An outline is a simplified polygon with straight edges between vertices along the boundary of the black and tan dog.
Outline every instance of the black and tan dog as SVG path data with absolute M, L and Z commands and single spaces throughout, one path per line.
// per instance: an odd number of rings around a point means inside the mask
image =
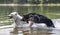
M 32 21 L 36 23 L 43 23 L 47 25 L 47 27 L 54 27 L 55 28 L 54 24 L 53 24 L 52 20 L 42 15 L 35 13 L 30 13 L 25 15 L 24 15 L 22 19 L 22 21 L 26 21 L 28 23 L 30 21 Z

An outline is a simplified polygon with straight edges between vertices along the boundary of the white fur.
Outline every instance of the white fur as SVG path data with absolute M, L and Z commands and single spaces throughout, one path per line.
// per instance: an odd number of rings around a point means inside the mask
M 9 16 L 13 16 L 13 18 L 15 21 L 18 16 L 21 20 L 22 18 L 17 12 L 13 12 L 8 15 Z
M 21 20 L 22 18 L 17 12 L 13 12 L 11 13 L 7 16 L 12 16 L 14 21 L 15 21 L 15 25 L 16 27 L 24 25 L 23 24 Z

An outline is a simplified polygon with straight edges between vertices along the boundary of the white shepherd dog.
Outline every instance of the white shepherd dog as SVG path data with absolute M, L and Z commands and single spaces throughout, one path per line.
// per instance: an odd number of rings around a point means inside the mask
M 13 12 L 11 13 L 7 16 L 11 18 L 10 19 L 12 18 L 13 19 L 15 23 L 15 27 L 22 26 L 22 20 L 21 22 L 22 17 L 16 12 Z

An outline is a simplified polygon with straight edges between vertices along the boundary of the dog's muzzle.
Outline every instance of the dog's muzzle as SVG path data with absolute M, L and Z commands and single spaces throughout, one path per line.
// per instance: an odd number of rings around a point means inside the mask
M 14 18 L 11 16 L 7 16 L 10 18 L 8 19 Z

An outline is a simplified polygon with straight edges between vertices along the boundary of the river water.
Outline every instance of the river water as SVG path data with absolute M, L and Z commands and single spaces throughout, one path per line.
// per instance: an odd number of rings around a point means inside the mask
M 22 28 L 15 28 L 15 29 L 11 26 L 13 25 L 1 26 L 0 29 L 0 35 L 60 35 L 60 26 L 59 22 L 60 24 L 60 19 L 52 19 L 56 28 L 30 28 L 30 29 L 29 31 L 26 27 L 26 29 L 21 27 Z

